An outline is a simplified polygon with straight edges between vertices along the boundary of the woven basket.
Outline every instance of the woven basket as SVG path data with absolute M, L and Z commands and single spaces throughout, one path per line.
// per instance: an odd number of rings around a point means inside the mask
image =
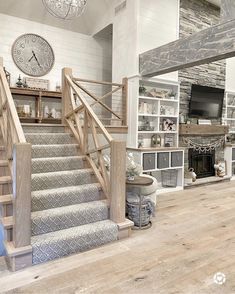
M 148 225 L 150 221 L 151 213 L 149 209 L 149 205 L 147 203 L 143 203 L 141 206 L 141 224 L 140 221 L 140 212 L 139 203 L 131 203 L 127 201 L 127 210 L 128 218 L 134 222 L 135 226 L 142 227 L 142 226 L 146 226 Z

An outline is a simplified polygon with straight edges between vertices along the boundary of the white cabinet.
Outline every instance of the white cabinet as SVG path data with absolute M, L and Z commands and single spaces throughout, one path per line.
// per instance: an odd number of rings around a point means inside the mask
M 232 180 L 235 180 L 235 145 L 231 144 L 233 145 L 226 146 L 224 151 L 225 153 L 224 157 L 226 162 L 227 175 L 231 177 Z
M 184 150 L 179 148 L 161 148 L 157 149 L 137 148 L 128 148 L 128 153 L 132 153 L 135 161 L 143 167 L 143 173 L 150 174 L 156 178 L 158 183 L 158 194 L 163 193 L 177 191 L 183 189 L 184 173 Z
M 136 148 L 163 147 L 178 147 L 178 136 L 179 114 L 179 87 L 178 83 L 159 79 L 139 79 L 139 77 L 134 77 L 129 80 L 128 90 L 129 88 L 129 111 L 128 124 L 129 128 L 128 139 L 128 146 Z M 157 140 L 157 145 L 153 146 L 152 142 Z

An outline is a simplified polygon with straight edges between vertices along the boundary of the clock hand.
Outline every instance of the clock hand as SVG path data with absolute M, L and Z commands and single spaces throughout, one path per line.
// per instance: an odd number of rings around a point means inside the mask
M 34 58 L 34 54 L 28 61 L 29 62 Z
M 35 59 L 39 67 L 41 67 L 41 66 L 37 58 L 35 52 L 34 54 L 34 50 L 33 52 L 32 50 L 33 56 Z

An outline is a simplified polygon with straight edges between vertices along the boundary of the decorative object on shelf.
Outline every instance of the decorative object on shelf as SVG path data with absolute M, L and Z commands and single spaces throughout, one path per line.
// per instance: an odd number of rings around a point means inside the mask
M 161 136 L 156 134 L 154 134 L 151 138 L 151 147 L 161 147 Z
M 27 84 L 27 87 L 31 89 L 40 90 L 49 90 L 49 80 L 45 79 L 33 78 L 25 77 L 25 84 Z
M 143 120 L 139 122 L 138 131 L 154 131 L 154 126 L 152 126 L 151 127 L 150 122 L 147 117 L 143 117 L 145 118 Z
M 179 116 L 179 123 L 181 124 L 185 124 L 186 121 L 185 116 L 183 113 L 180 113 Z
M 139 136 L 138 139 L 138 148 L 142 148 L 144 145 L 143 137 L 141 136 Z
M 193 168 L 189 168 L 188 171 L 192 179 L 192 182 L 195 182 L 197 177 L 197 176 Z
M 11 83 L 11 74 L 7 71 L 5 67 L 3 68 L 4 70 L 5 74 L 9 87 Z
M 177 93 L 172 90 L 171 90 L 167 93 L 167 97 L 168 97 L 173 100 L 174 100 L 177 94 Z
M 193 148 L 193 149 L 202 153 L 204 153 L 212 151 L 223 146 L 224 146 L 225 142 L 225 138 L 221 138 L 209 144 L 202 144 L 194 142 L 191 139 L 187 138 L 183 138 L 184 143 L 186 144 L 188 148 Z
M 42 0 L 43 3 L 48 12 L 53 16 L 57 18 L 64 19 L 71 19 L 77 17 L 79 17 L 84 11 L 87 1 L 88 0 Z
M 198 124 L 201 125 L 211 125 L 211 120 L 203 119 L 198 119 Z
M 137 164 L 134 160 L 133 153 L 129 153 L 127 154 L 126 165 L 126 174 L 127 178 L 129 181 L 134 180 L 135 176 L 139 176 L 142 172 L 142 168 L 141 165 Z
M 216 172 L 216 176 L 220 177 L 224 177 L 226 174 L 226 161 L 218 161 L 215 165 L 214 163 L 214 167 Z
M 160 107 L 160 115 L 165 115 L 166 114 L 166 110 L 164 106 L 162 104 Z
M 163 119 L 162 124 L 162 130 L 165 131 L 176 131 L 176 125 L 174 121 L 170 119 Z
M 22 80 L 20 75 L 19 74 L 18 81 L 16 83 L 17 88 L 22 88 L 23 86 Z
M 173 147 L 174 145 L 174 135 L 172 134 L 165 134 L 164 139 L 164 146 L 167 147 Z
M 56 83 L 56 90 L 57 92 L 61 92 L 61 87 L 60 83 Z
M 44 111 L 43 116 L 45 118 L 49 118 L 49 112 L 50 114 L 49 109 L 49 107 L 47 105 L 44 107 Z
M 42 37 L 38 35 L 34 34 L 24 34 L 17 38 L 12 47 L 12 58 L 16 65 L 21 71 L 30 76 L 39 77 L 47 74 L 52 68 L 54 64 L 54 53 L 52 48 L 50 44 Z
M 142 85 L 140 85 L 139 88 L 139 93 L 141 96 L 145 96 L 146 92 L 146 87 L 145 87 Z
M 148 91 L 146 95 L 149 97 L 163 98 L 166 98 L 168 91 L 164 90 L 157 91 L 154 87 L 153 90 L 152 88 L 149 92 Z

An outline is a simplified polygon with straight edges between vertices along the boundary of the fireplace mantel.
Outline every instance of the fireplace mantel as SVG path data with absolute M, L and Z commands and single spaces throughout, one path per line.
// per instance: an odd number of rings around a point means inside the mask
M 229 130 L 229 128 L 228 126 L 220 125 L 207 125 L 189 124 L 180 124 L 179 127 L 179 135 L 182 136 L 189 136 L 187 135 L 194 136 L 220 136 L 228 134 Z

